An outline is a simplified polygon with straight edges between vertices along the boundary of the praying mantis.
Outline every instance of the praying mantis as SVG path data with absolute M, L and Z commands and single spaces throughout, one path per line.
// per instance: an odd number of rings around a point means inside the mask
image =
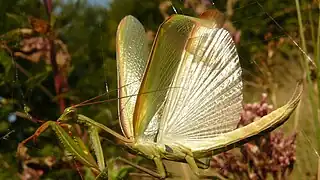
M 103 179 L 108 177 L 107 168 L 99 138 L 99 130 L 106 131 L 120 140 L 127 146 L 138 154 L 154 161 L 157 168 L 157 172 L 141 167 L 123 159 L 127 163 L 154 177 L 165 178 L 167 174 L 162 159 L 186 162 L 198 177 L 216 176 L 209 170 L 205 168 L 209 166 L 201 160 L 240 145 L 266 132 L 273 130 L 285 122 L 294 111 L 300 100 L 303 89 L 302 83 L 298 83 L 292 98 L 284 105 L 258 120 L 246 126 L 236 129 L 242 108 L 242 84 L 240 63 L 234 43 L 229 33 L 222 28 L 218 18 L 204 18 L 200 19 L 182 15 L 173 15 L 162 24 L 158 30 L 154 43 L 149 54 L 147 39 L 144 28 L 140 22 L 132 16 L 127 16 L 119 23 L 117 34 L 118 97 L 119 120 L 123 135 L 83 115 L 77 113 L 76 107 L 68 107 L 57 121 L 48 121 L 38 128 L 34 135 L 23 141 L 20 146 L 39 135 L 49 127 L 53 129 L 66 150 L 75 158 L 84 165 L 91 168 L 98 178 Z M 80 138 L 70 136 L 73 122 L 87 127 L 95 157 L 90 152 Z

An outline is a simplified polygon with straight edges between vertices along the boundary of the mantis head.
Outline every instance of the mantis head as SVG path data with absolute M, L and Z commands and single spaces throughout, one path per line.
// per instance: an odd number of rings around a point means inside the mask
M 73 107 L 69 107 L 65 109 L 63 113 L 58 119 L 58 121 L 66 123 L 67 122 L 75 122 L 77 119 L 77 109 Z

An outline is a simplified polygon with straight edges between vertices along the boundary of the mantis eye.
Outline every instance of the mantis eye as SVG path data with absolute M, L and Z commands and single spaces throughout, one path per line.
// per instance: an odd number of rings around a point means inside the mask
M 72 107 L 69 107 L 65 109 L 64 114 L 66 113 L 67 114 L 72 114 L 76 113 L 77 109 L 76 111 L 76 108 Z
M 77 113 L 77 109 L 73 107 L 69 107 L 65 109 L 63 114 L 59 117 L 58 121 L 67 121 L 71 120 L 76 119 Z

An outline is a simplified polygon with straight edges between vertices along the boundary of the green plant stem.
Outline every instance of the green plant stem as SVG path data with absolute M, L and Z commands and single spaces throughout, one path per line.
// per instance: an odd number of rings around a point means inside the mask
M 318 164 L 317 175 L 317 179 L 319 180 L 320 178 L 320 158 L 318 158 Z
M 320 103 L 320 61 L 319 57 L 320 39 L 320 15 L 319 13 L 318 20 L 318 24 L 317 39 L 314 37 L 313 37 L 315 34 L 315 32 L 313 32 L 312 40 L 314 48 L 314 54 L 316 66 L 317 66 L 316 71 L 317 82 L 318 98 L 318 103 Z M 311 25 L 312 31 L 314 27 L 312 19 L 312 15 L 310 15 L 309 20 L 310 18 Z M 319 3 L 319 10 L 320 8 L 320 1 Z M 311 14 L 311 11 L 308 13 Z
M 315 48 L 315 59 L 317 66 L 317 75 L 318 91 L 318 101 L 320 104 L 320 12 L 318 15 L 318 25 L 317 38 L 317 42 Z M 320 11 L 320 1 L 318 1 L 318 7 Z
M 308 93 L 310 102 L 312 107 L 313 117 L 315 128 L 317 148 L 320 149 L 319 147 L 320 141 L 320 130 L 318 130 L 316 129 L 320 127 L 319 125 L 318 116 L 318 104 L 314 98 L 313 93 L 314 95 L 313 88 L 313 84 L 311 78 L 311 74 L 308 61 L 308 57 L 306 57 L 308 53 L 307 52 L 307 48 L 304 33 L 303 28 L 303 24 L 301 15 L 300 4 L 299 0 L 295 0 L 296 7 L 297 11 L 298 22 L 299 26 L 299 31 L 301 39 L 302 44 L 302 48 L 305 53 L 305 55 L 303 55 L 303 64 L 306 75 L 306 78 L 308 86 Z
M 311 36 L 314 48 L 315 46 L 316 48 L 316 40 L 315 35 L 314 24 L 312 16 L 312 10 L 309 10 L 308 12 L 308 16 L 310 24 Z

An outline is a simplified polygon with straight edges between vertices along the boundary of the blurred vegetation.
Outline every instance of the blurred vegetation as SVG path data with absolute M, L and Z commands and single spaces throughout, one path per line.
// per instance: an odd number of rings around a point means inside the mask
M 36 179 L 40 177 L 44 179 L 80 179 L 76 164 L 66 157 L 57 139 L 52 131 L 46 132 L 39 137 L 36 143 L 27 143 L 28 153 L 33 159 L 29 161 L 21 161 L 15 156 L 18 143 L 33 134 L 40 125 L 40 120 L 56 120 L 65 108 L 109 91 L 108 98 L 114 99 L 118 97 L 115 90 L 117 87 L 115 50 L 115 37 L 118 24 L 123 17 L 130 14 L 139 19 L 150 36 L 150 45 L 159 26 L 168 15 L 178 13 L 196 16 L 208 8 L 216 8 L 225 13 L 227 19 L 224 25 L 234 37 L 244 71 L 245 97 L 246 102 L 258 101 L 262 92 L 267 92 L 273 105 L 277 107 L 287 100 L 297 79 L 304 79 L 307 85 L 305 98 L 295 117 L 288 122 L 284 129 L 290 133 L 297 133 L 297 158 L 292 177 L 299 179 L 316 179 L 318 158 L 315 153 L 319 149 L 319 128 L 318 116 L 320 91 L 318 87 L 319 73 L 317 66 L 320 61 L 320 48 L 319 2 L 315 0 L 280 0 L 242 0 L 214 1 L 214 6 L 210 0 L 178 0 L 174 1 L 146 0 L 114 0 L 103 6 L 94 5 L 85 0 L 70 1 L 58 0 L 52 1 L 52 13 L 48 13 L 49 6 L 43 3 L 50 1 L 18 0 L 2 1 L 0 3 L 0 143 L 0 179 Z M 121 133 L 117 118 L 117 101 L 102 104 L 87 106 L 80 109 L 80 113 L 92 118 Z M 147 164 L 150 162 L 142 158 L 134 158 L 116 145 L 117 140 L 107 134 L 102 134 L 102 141 L 107 159 L 121 155 L 141 164 Z M 123 176 L 134 170 L 127 166 L 110 163 L 117 170 L 114 176 Z M 91 171 L 85 169 L 83 175 L 85 179 L 93 179 Z M 85 129 L 77 128 L 83 139 L 88 138 Z M 25 118 L 27 112 L 33 119 Z M 300 20 L 297 15 L 297 8 L 301 15 Z M 55 48 L 49 48 L 52 42 Z M 27 175 L 35 175 L 28 178 Z

